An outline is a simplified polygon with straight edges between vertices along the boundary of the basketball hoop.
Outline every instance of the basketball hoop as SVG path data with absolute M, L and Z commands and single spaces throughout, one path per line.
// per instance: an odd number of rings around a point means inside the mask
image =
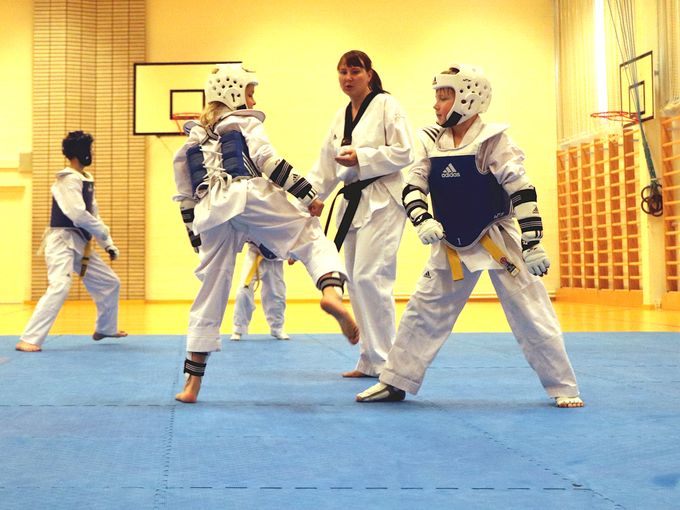
M 607 120 L 612 121 L 618 121 L 629 125 L 638 123 L 637 115 L 635 112 L 619 111 L 604 111 L 602 112 L 596 112 L 589 114 L 593 118 L 598 118 Z
M 188 121 L 197 119 L 200 117 L 200 113 L 179 112 L 181 113 L 175 113 L 171 114 L 171 119 L 175 121 L 177 127 L 180 134 L 189 134 L 184 132 L 184 126 Z

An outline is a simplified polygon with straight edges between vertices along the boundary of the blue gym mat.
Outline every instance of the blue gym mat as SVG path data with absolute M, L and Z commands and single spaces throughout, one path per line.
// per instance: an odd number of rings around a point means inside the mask
M 342 509 L 351 508 L 402 509 L 680 509 L 680 333 L 571 333 L 565 339 L 586 403 L 585 409 L 554 409 L 510 334 L 453 334 L 429 370 L 420 394 L 401 403 L 355 404 L 354 395 L 374 383 L 374 379 L 342 380 L 340 372 L 353 368 L 357 351 L 339 335 L 297 334 L 290 343 L 255 334 L 239 342 L 223 341 L 223 351 L 210 357 L 199 403 L 190 406 L 173 400 L 183 384 L 184 337 L 178 336 L 131 336 L 122 340 L 107 339 L 96 343 L 86 336 L 51 336 L 38 354 L 14 352 L 15 336 L 0 336 L 0 509 Z

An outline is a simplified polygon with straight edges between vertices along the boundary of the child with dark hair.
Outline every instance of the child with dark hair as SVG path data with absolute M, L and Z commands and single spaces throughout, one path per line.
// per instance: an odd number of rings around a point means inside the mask
M 69 293 L 73 272 L 79 273 L 85 286 L 97 305 L 97 317 L 93 339 L 97 341 L 107 337 L 117 338 L 127 336 L 126 332 L 117 330 L 119 290 L 120 284 L 117 276 L 92 248 L 91 242 L 93 238 L 108 254 L 111 260 L 115 260 L 120 253 L 111 238 L 109 229 L 100 218 L 94 193 L 94 177 L 84 169 L 92 163 L 92 145 L 94 140 L 91 135 L 82 131 L 73 131 L 62 141 L 62 152 L 70 164 L 58 173 L 51 189 L 53 198 L 50 225 L 43 241 L 49 284 L 45 293 L 38 302 L 30 320 L 16 345 L 16 350 L 27 352 L 39 352 Z

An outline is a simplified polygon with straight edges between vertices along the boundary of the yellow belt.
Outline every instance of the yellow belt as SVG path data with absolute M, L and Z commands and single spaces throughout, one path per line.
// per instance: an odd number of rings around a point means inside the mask
M 81 260 L 81 267 L 79 275 L 82 279 L 86 274 L 87 270 L 92 249 L 92 241 L 88 241 L 85 246 L 83 256 Z
M 445 244 L 446 248 L 446 251 L 452 273 L 452 277 L 454 281 L 462 280 L 464 278 L 463 275 L 462 262 L 461 264 L 460 258 L 457 251 Z
M 249 272 L 246 279 L 244 287 L 249 287 L 253 279 L 256 275 L 259 267 L 259 265 L 263 258 L 262 254 L 258 254 L 255 259 Z
M 480 240 L 480 243 L 492 257 L 492 258 L 507 270 L 512 276 L 516 276 L 520 271 L 518 267 L 512 263 L 498 246 L 490 237 L 486 232 Z M 453 281 L 463 280 L 463 273 L 462 264 L 458 252 L 446 244 L 446 251 L 452 274 Z

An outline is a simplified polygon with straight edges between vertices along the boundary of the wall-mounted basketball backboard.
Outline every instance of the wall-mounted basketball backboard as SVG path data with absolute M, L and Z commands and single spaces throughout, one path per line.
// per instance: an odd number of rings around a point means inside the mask
M 621 110 L 634 114 L 636 111 L 636 104 L 637 98 L 639 98 L 640 110 L 640 119 L 642 122 L 654 118 L 654 90 L 653 59 L 652 50 L 620 65 L 620 88 Z
M 217 63 L 240 63 L 240 61 L 216 61 L 212 62 L 154 62 L 134 64 L 134 86 L 133 135 L 180 135 L 172 116 L 184 113 L 200 113 L 205 105 L 204 88 L 207 77 Z

